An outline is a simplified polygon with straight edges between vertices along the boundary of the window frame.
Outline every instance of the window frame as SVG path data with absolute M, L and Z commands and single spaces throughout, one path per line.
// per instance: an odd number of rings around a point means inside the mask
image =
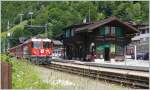
M 113 36 L 117 35 L 116 34 L 116 27 L 112 26 L 111 25 L 110 34 Z
M 111 32 L 110 27 L 111 26 L 106 26 L 105 29 L 105 36 L 111 35 L 110 34 L 110 30 Z M 107 30 L 107 34 L 106 32 Z
M 34 41 L 32 43 L 32 47 L 35 48 L 37 48 L 41 48 L 41 42 L 39 41 Z M 35 46 L 35 42 L 36 42 L 36 47 Z M 38 44 L 37 43 L 38 42 Z M 38 45 L 38 47 L 37 46 Z
M 74 30 L 72 28 L 70 31 L 71 33 L 72 38 L 74 35 Z
M 50 42 L 44 42 L 43 43 L 43 48 L 49 48 L 50 48 Z M 48 47 L 47 46 L 45 43 L 49 44 L 48 45 Z M 46 45 L 46 47 L 44 46 Z

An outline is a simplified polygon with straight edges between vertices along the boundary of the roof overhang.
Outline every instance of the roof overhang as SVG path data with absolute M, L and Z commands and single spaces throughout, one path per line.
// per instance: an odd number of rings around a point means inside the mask
M 53 44 L 56 45 L 62 45 L 64 44 L 60 41 L 56 40 L 52 40 Z
M 108 24 L 114 24 L 124 27 L 127 33 L 135 33 L 139 32 L 139 30 L 127 23 L 126 23 L 115 17 L 110 17 L 108 18 L 103 20 L 97 21 L 85 26 L 76 28 L 75 31 L 78 32 L 83 31 L 83 30 L 87 32 L 89 32 L 95 29 L 105 25 Z
M 47 38 L 43 39 L 39 38 L 32 38 L 31 41 L 40 41 L 51 42 L 51 40 Z

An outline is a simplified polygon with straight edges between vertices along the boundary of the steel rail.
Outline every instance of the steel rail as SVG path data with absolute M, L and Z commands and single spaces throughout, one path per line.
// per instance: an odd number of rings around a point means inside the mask
M 95 70 L 91 68 L 93 66 L 89 66 L 89 68 L 77 67 L 67 65 L 51 63 L 52 64 L 46 65 L 41 65 L 44 67 L 57 70 L 60 71 L 66 72 L 78 75 L 85 76 L 92 78 L 103 80 L 107 80 L 106 81 L 118 83 L 124 85 L 130 86 L 130 87 L 134 88 L 138 89 L 136 88 L 148 89 L 149 87 L 149 78 L 147 77 L 132 75 L 123 73 L 107 72 L 108 71 Z M 122 69 L 117 69 L 120 70 Z

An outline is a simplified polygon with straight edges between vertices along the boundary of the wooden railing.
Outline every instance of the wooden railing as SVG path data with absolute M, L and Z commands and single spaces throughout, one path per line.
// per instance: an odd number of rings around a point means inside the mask
M 12 73 L 11 64 L 10 64 L 6 62 L 0 61 L 0 67 L 1 71 L 0 76 L 0 89 L 11 89 L 12 87 Z

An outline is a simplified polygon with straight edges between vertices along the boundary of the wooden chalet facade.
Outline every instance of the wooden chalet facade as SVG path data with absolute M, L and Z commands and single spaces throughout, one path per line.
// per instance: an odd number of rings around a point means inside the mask
M 139 32 L 137 29 L 127 23 L 122 21 L 119 19 L 115 17 L 110 17 L 103 20 L 92 22 L 75 25 L 72 25 L 68 27 L 64 28 L 64 33 L 61 35 L 64 35 L 60 38 L 59 36 L 59 39 L 63 40 L 64 47 L 65 49 L 65 59 L 69 59 L 88 60 L 93 60 L 94 58 L 103 59 L 107 61 L 108 60 L 118 57 L 124 57 L 125 52 L 125 48 L 127 44 L 131 42 L 131 38 L 135 35 L 133 34 Z

